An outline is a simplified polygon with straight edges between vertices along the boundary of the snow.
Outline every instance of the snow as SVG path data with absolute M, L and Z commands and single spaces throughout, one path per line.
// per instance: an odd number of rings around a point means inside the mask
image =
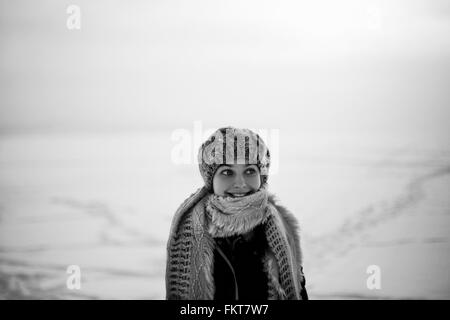
M 174 144 L 169 131 L 156 132 L 93 134 L 13 134 L 0 136 L 0 298 L 17 299 L 25 298 L 96 299 L 164 299 L 165 248 L 172 215 L 183 200 L 200 186 L 202 182 L 196 163 L 175 164 L 170 155 Z M 269 179 L 270 190 L 295 214 L 301 225 L 304 262 L 308 291 L 311 299 L 450 299 L 449 269 L 450 265 L 449 235 L 450 225 L 450 150 L 445 143 L 409 136 L 393 136 L 285 131 L 281 130 L 277 156 L 278 169 Z M 81 290 L 69 290 L 66 285 L 69 265 L 81 266 Z M 381 289 L 368 289 L 366 282 L 369 276 L 366 269 L 372 265 L 380 266 Z

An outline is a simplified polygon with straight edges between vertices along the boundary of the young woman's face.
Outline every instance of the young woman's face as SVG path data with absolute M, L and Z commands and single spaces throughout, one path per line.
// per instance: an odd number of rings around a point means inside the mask
M 241 197 L 255 192 L 260 188 L 261 184 L 259 168 L 255 165 L 237 164 L 231 165 L 221 165 L 216 171 L 213 178 L 213 187 L 215 195 L 224 196 Z

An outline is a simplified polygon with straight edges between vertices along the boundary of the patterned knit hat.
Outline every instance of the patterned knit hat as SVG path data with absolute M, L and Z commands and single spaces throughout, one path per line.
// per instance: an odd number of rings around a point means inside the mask
M 231 127 L 225 127 L 217 130 L 202 144 L 199 150 L 198 157 L 199 168 L 207 189 L 213 191 L 212 182 L 214 174 L 219 167 L 224 164 L 256 164 L 260 170 L 261 182 L 262 187 L 266 184 L 268 179 L 268 172 L 270 165 L 270 153 L 264 141 L 255 133 L 248 129 L 242 129 Z

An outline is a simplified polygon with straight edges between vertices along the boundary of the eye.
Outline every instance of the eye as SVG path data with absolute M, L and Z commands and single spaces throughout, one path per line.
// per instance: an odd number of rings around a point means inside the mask
M 245 173 L 245 174 L 250 175 L 252 175 L 256 173 L 256 170 L 254 168 L 250 168 L 246 170 Z
M 231 176 L 233 175 L 233 171 L 229 169 L 224 169 L 226 170 L 221 171 L 221 174 L 225 176 Z

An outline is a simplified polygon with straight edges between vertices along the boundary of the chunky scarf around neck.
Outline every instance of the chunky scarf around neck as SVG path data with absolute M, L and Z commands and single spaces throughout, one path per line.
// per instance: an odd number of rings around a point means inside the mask
M 259 191 L 244 197 L 226 197 L 212 194 L 207 198 L 206 205 L 206 209 L 209 220 L 208 231 L 211 236 L 216 237 L 227 237 L 239 234 L 244 234 L 250 231 L 256 226 L 265 222 L 269 214 L 269 210 L 267 210 L 268 194 L 265 188 L 261 188 Z
M 264 224 L 265 235 L 269 246 L 264 259 L 264 265 L 269 281 L 269 299 L 301 299 L 301 283 L 303 276 L 301 269 L 301 255 L 298 237 L 296 233 L 296 219 L 282 207 L 275 205 L 273 198 L 269 196 L 266 189 L 262 188 L 257 192 L 248 196 L 240 198 L 221 197 L 210 193 L 205 188 L 201 188 L 184 202 L 177 211 L 173 219 L 167 249 L 166 290 L 167 299 L 201 300 L 214 298 L 214 278 L 213 274 L 215 237 L 226 237 L 251 231 L 257 225 Z

